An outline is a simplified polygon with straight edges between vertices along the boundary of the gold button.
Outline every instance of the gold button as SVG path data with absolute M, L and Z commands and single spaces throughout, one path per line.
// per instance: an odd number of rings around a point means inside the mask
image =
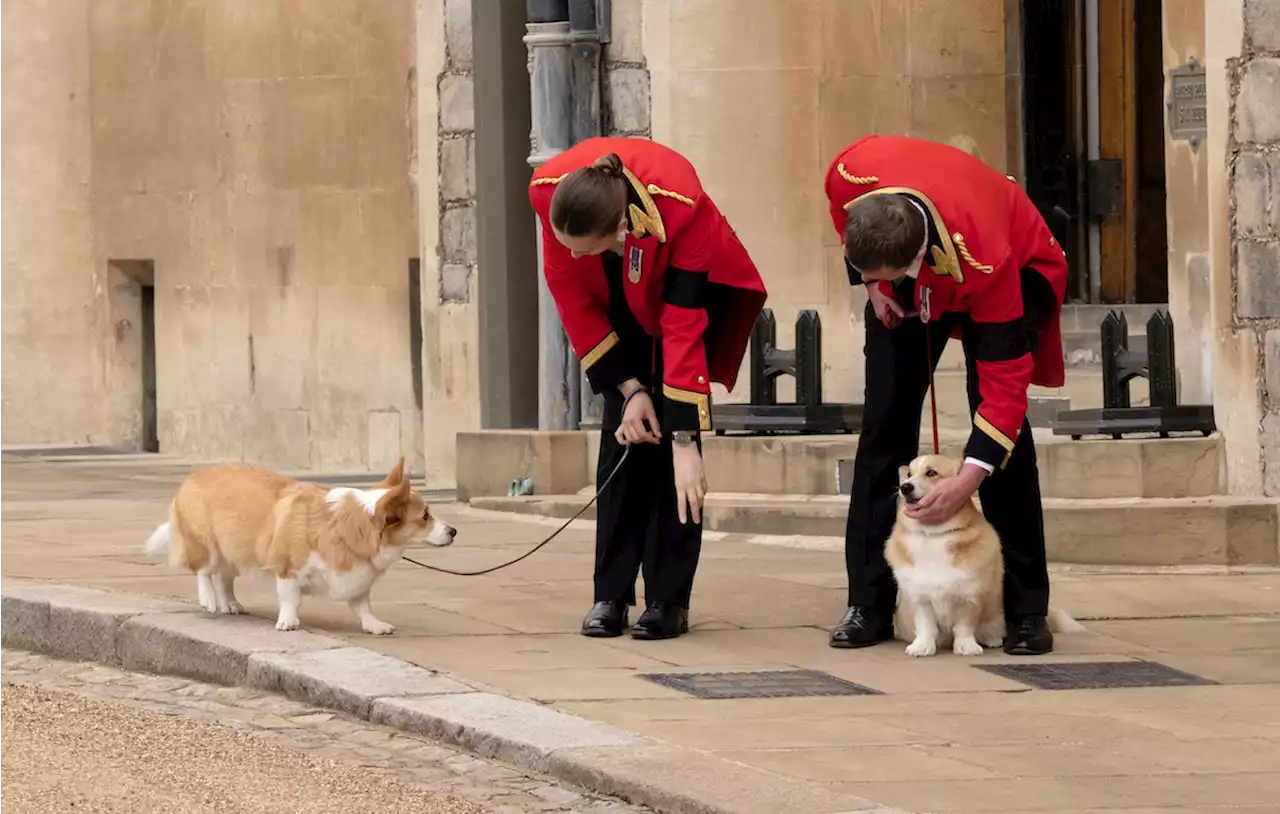
M 706 379 L 702 376 L 698 376 L 697 380 L 699 384 L 705 384 Z
M 704 409 L 700 409 L 699 412 L 701 417 L 706 417 L 707 413 L 708 412 Z

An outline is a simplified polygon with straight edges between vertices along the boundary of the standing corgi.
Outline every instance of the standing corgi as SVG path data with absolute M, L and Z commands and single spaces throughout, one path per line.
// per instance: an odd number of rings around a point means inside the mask
M 455 540 L 456 529 L 436 519 L 404 474 L 404 460 L 401 456 L 388 476 L 373 489 L 328 488 L 305 483 L 259 468 L 235 463 L 196 470 L 181 483 L 171 504 L 169 521 L 159 526 L 145 545 L 147 554 L 157 555 L 168 550 L 170 564 L 196 573 L 198 601 L 206 611 L 228 614 L 243 613 L 232 586 L 237 576 L 253 569 L 269 573 L 276 577 L 279 610 L 276 628 L 283 631 L 300 628 L 298 613 L 302 595 L 324 590 L 332 599 L 347 601 L 365 633 L 390 634 L 395 628 L 372 614 L 369 595 L 373 583 L 412 545 L 448 546 Z

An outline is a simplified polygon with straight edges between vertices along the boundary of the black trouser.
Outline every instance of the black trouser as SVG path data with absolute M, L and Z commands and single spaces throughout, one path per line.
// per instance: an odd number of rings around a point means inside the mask
M 664 430 L 661 444 L 632 444 L 629 457 L 597 501 L 595 584 L 594 601 L 624 601 L 634 606 L 636 599 L 635 583 L 638 572 L 643 571 L 646 600 L 674 603 L 688 609 L 700 551 L 702 526 L 687 513 L 688 523 L 681 525 L 677 512 L 671 435 L 663 425 L 661 341 L 645 333 L 627 307 L 622 288 L 622 267 L 618 258 L 606 252 L 604 270 L 610 286 L 609 319 L 639 380 L 649 387 L 660 427 Z M 625 449 L 613 435 L 620 425 L 623 396 L 616 388 L 602 393 L 604 402 L 596 485 L 602 485 L 617 465 Z
M 623 601 L 635 605 L 637 572 L 643 570 L 646 600 L 674 603 L 687 609 L 700 553 L 702 527 L 687 514 L 689 522 L 682 525 L 678 518 L 670 433 L 665 433 L 661 444 L 635 444 L 623 466 L 597 501 L 595 601 Z M 616 392 L 604 394 L 605 403 L 597 471 L 597 484 L 603 484 L 626 450 L 613 435 L 621 420 L 622 395 Z M 661 426 L 662 398 L 653 398 Z M 661 381 L 654 381 L 651 387 L 653 393 L 661 394 Z
M 932 367 L 936 367 L 952 329 L 967 320 L 964 314 L 945 314 L 927 325 L 912 317 L 891 330 L 878 321 L 869 302 L 866 309 L 866 386 L 863 423 L 856 454 L 845 548 L 849 585 L 848 604 L 867 606 L 891 613 L 896 601 L 896 585 L 882 552 L 895 520 L 898 496 L 898 469 L 919 455 L 920 419 Z M 1001 538 L 1005 562 L 1004 599 L 1007 620 L 1047 614 L 1049 595 L 1043 517 L 1036 453 L 1029 423 L 1025 419 L 1007 466 L 985 479 L 979 489 L 983 512 Z M 972 414 L 981 402 L 970 332 L 964 333 L 969 403 Z M 1035 307 L 1028 305 L 1028 321 L 1035 321 Z M 926 330 L 934 356 L 928 360 Z

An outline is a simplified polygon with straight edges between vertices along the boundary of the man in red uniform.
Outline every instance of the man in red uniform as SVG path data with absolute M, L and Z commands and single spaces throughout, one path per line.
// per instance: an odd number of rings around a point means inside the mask
M 1064 377 L 1060 316 L 1067 275 L 1066 257 L 1036 208 L 1018 184 L 963 151 L 933 142 L 898 136 L 866 136 L 842 151 L 831 164 L 824 182 L 835 229 L 841 235 L 850 283 L 868 285 L 865 412 L 855 463 L 846 535 L 846 564 L 849 582 L 848 610 L 830 635 L 832 647 L 864 647 L 891 638 L 896 589 L 882 550 L 894 522 L 897 499 L 897 469 L 918 454 L 920 414 L 930 377 L 949 337 L 959 332 L 966 355 L 972 426 L 961 473 L 926 496 L 910 512 L 926 523 L 944 522 L 977 490 L 985 514 L 1002 538 L 1005 561 L 1006 654 L 1036 655 L 1052 652 L 1053 639 L 1046 623 L 1049 595 L 1042 510 L 1035 450 L 1026 414 L 1028 385 L 1062 386 Z
M 605 404 L 598 467 L 599 484 L 616 468 L 626 446 L 632 447 L 627 462 L 598 500 L 594 606 L 582 622 L 584 636 L 618 636 L 627 625 L 627 608 L 635 603 L 635 579 L 643 566 L 647 608 L 632 629 L 633 638 L 667 639 L 688 631 L 687 612 L 700 549 L 702 504 L 706 489 L 699 433 L 711 430 L 711 381 L 733 388 L 754 323 L 766 299 L 765 287 L 746 250 L 702 186 L 690 162 L 671 149 L 645 139 L 591 137 L 539 167 L 530 184 L 530 200 L 541 222 L 545 277 L 569 339 L 594 392 L 603 394 Z

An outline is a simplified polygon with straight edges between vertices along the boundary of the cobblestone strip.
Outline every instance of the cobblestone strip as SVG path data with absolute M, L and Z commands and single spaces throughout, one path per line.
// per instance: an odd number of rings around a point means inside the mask
M 289 700 L 274 694 L 243 687 L 227 687 L 170 677 L 128 672 L 100 664 L 57 660 L 29 652 L 5 648 L 0 655 L 4 683 L 34 686 L 81 695 L 87 698 L 215 723 L 323 757 L 391 774 L 404 783 L 438 794 L 450 794 L 482 804 L 493 814 L 639 814 L 650 810 L 601 797 L 545 777 L 538 776 L 400 731 Z

